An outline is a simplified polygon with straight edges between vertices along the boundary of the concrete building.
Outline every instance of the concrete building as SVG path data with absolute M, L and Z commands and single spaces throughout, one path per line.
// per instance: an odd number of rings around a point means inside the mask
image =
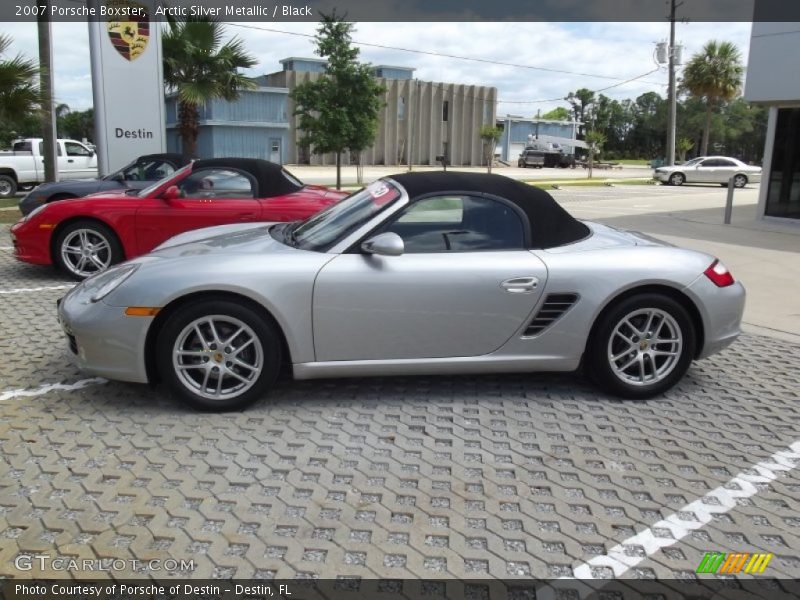
M 414 68 L 385 65 L 373 66 L 375 75 L 386 89 L 385 104 L 379 115 L 379 125 L 375 145 L 363 154 L 363 165 L 392 165 L 407 164 L 409 160 L 414 164 L 436 164 L 438 156 L 445 155 L 451 165 L 484 165 L 480 128 L 484 125 L 494 123 L 497 94 L 496 88 L 452 83 L 425 82 L 413 79 Z M 319 78 L 325 67 L 325 60 L 291 57 L 281 60 L 283 70 L 266 76 L 266 85 L 292 90 L 298 85 Z M 298 117 L 292 117 L 288 153 L 290 162 L 305 164 L 335 164 L 335 155 L 314 155 L 297 143 L 302 133 L 297 129 Z M 291 116 L 294 110 L 294 103 L 289 99 L 287 109 Z M 350 160 L 348 156 L 343 158 L 346 163 Z
M 482 142 L 479 136 L 481 126 L 495 122 L 496 88 L 452 83 L 423 82 L 413 78 L 414 68 L 385 65 L 373 66 L 375 75 L 386 89 L 385 104 L 379 115 L 378 131 L 374 145 L 363 154 L 362 162 L 366 165 L 428 164 L 437 164 L 437 156 L 447 156 L 450 165 L 485 165 Z M 335 164 L 335 155 L 314 155 L 298 143 L 302 133 L 296 128 L 300 118 L 293 116 L 294 104 L 288 96 L 297 85 L 319 78 L 325 67 L 325 61 L 313 58 L 290 57 L 280 61 L 283 70 L 257 78 L 259 89 L 246 92 L 235 102 L 216 100 L 201 107 L 198 155 L 204 157 L 233 156 L 279 159 L 283 163 L 316 164 Z M 168 149 L 178 151 L 180 147 L 175 96 L 167 96 Z M 350 163 L 351 156 L 343 156 L 344 164 Z
M 747 100 L 769 106 L 769 114 L 758 210 L 761 218 L 795 219 L 800 224 L 800 62 L 796 58 L 800 53 L 800 22 L 754 22 L 752 28 L 748 68 L 744 95 Z

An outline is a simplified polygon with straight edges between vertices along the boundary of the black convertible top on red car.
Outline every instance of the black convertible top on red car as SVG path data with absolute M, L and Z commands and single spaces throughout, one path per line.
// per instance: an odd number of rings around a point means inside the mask
M 198 160 L 193 163 L 192 170 L 207 168 L 228 168 L 249 173 L 256 180 L 258 187 L 257 197 L 266 198 L 288 194 L 296 192 L 305 187 L 285 171 L 281 165 L 260 159 L 244 158 L 216 158 Z
M 480 194 L 502 198 L 517 206 L 528 219 L 531 235 L 531 248 L 545 249 L 560 246 L 578 241 L 587 237 L 590 233 L 589 227 L 566 212 L 545 190 L 500 175 L 479 173 L 443 172 L 407 173 L 389 176 L 391 179 L 401 185 L 408 193 L 410 201 L 414 202 L 430 195 L 443 193 L 454 194 Z

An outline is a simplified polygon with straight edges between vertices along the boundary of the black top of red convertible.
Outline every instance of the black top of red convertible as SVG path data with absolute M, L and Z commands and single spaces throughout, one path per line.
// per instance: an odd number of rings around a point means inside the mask
M 260 159 L 246 158 L 214 158 L 197 160 L 193 163 L 192 170 L 207 168 L 228 168 L 247 172 L 256 180 L 259 192 L 257 197 L 266 198 L 298 192 L 303 186 L 292 176 L 287 174 L 281 165 Z

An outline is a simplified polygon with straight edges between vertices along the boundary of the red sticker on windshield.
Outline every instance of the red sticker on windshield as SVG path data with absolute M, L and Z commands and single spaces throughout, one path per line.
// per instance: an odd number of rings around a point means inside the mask
M 367 186 L 368 193 L 372 196 L 374 203 L 378 206 L 382 206 L 386 204 L 397 197 L 397 191 L 383 182 L 377 181 Z

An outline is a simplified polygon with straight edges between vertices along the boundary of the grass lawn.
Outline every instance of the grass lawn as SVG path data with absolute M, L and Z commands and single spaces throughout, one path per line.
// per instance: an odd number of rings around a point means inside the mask
M 11 207 L 17 207 L 20 201 L 20 198 L 16 197 L 10 198 L 4 198 L 0 199 L 0 208 Z
M 635 166 L 649 166 L 651 161 L 646 159 L 620 159 L 616 160 L 603 161 L 608 162 L 617 163 L 622 165 Z
M 551 189 L 555 184 L 559 187 L 603 186 L 610 183 L 616 186 L 625 185 L 650 185 L 653 180 L 649 178 L 616 179 L 610 178 L 594 177 L 591 179 L 573 179 L 551 180 L 541 181 L 543 180 L 524 180 L 525 183 L 546 189 Z
M 18 210 L 2 210 L 0 213 L 0 223 L 12 224 L 18 221 L 22 215 Z

